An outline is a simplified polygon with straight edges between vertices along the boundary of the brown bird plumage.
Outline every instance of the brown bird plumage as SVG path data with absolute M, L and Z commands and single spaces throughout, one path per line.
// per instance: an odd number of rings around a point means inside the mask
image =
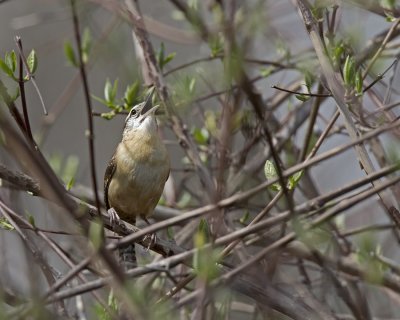
M 137 216 L 145 218 L 152 214 L 161 196 L 166 181 L 169 175 L 170 167 L 169 159 L 166 148 L 158 134 L 157 125 L 154 113 L 157 107 L 151 107 L 151 94 L 145 102 L 133 107 L 126 120 L 122 140 L 118 145 L 116 150 L 107 167 L 104 178 L 104 198 L 107 210 L 114 209 L 118 216 L 129 223 L 135 224 Z M 129 251 L 130 260 L 134 255 L 132 246 L 124 251 Z M 126 252 L 122 252 L 122 261 L 126 255 Z M 137 261 L 130 261 L 135 265 Z

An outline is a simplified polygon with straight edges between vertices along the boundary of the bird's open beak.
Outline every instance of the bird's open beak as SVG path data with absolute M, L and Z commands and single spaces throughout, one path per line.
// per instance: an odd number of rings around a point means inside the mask
M 147 97 L 145 101 L 145 103 L 143 107 L 140 112 L 140 115 L 143 116 L 147 116 L 155 107 L 152 106 L 152 98 L 154 94 L 155 90 L 154 86 L 153 88 Z
M 159 105 L 158 105 L 151 107 L 147 112 L 143 114 L 142 112 L 141 115 L 141 119 L 145 119 L 148 115 L 153 114 L 155 114 L 155 112 L 159 107 Z

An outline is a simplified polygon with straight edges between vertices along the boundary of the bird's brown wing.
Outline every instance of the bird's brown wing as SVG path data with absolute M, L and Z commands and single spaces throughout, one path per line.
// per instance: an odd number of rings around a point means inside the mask
M 111 180 L 116 170 L 117 166 L 115 155 L 113 155 L 107 166 L 104 177 L 104 200 L 106 207 L 107 210 L 110 209 L 110 205 L 108 199 L 108 191 Z

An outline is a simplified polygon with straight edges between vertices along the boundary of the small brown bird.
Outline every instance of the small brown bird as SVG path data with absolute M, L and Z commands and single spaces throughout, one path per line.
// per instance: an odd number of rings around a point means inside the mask
M 146 217 L 152 214 L 160 198 L 170 171 L 170 163 L 166 148 L 159 135 L 155 112 L 159 106 L 152 106 L 152 100 L 153 90 L 144 102 L 133 107 L 129 113 L 126 119 L 121 141 L 118 146 L 106 169 L 104 179 L 104 198 L 107 209 L 111 217 L 120 218 L 132 224 L 136 224 L 136 218 L 140 216 L 147 221 Z M 127 269 L 137 266 L 134 244 L 120 250 L 120 258 Z

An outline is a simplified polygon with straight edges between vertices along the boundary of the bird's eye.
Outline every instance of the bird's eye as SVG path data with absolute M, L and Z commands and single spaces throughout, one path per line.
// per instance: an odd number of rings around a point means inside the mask
M 137 110 L 133 108 L 132 108 L 130 112 L 129 113 L 128 118 L 135 117 L 137 116 Z
M 125 120 L 125 124 L 130 118 L 134 117 L 132 118 L 135 118 L 137 114 L 137 110 L 133 109 L 132 108 Z

